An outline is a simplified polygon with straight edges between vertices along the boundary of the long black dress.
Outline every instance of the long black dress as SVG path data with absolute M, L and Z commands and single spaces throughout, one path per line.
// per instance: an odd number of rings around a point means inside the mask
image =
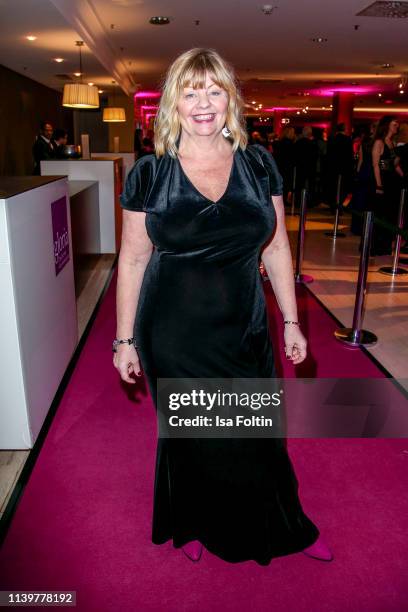
M 269 334 L 265 300 L 258 265 L 261 248 L 275 230 L 276 216 L 270 195 L 282 194 L 282 182 L 273 158 L 262 146 L 254 145 L 235 151 L 228 187 L 216 203 L 203 196 L 188 179 L 178 160 L 167 154 L 158 159 L 152 154 L 138 160 L 129 174 L 121 199 L 122 208 L 146 212 L 146 229 L 155 248 L 146 270 L 140 294 L 134 328 L 141 363 L 156 405 L 156 378 L 260 378 L 277 377 Z M 298 483 L 282 438 L 175 439 L 158 437 L 157 447 L 152 534 L 153 543 L 160 544 L 172 538 L 175 548 L 198 538 L 210 552 L 229 562 L 251 560 L 265 566 L 275 557 L 300 551 L 315 542 L 320 532 L 304 513 L 297 494 Z

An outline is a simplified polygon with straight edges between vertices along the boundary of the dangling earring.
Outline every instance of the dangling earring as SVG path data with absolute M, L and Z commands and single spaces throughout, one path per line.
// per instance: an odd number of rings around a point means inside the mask
M 227 138 L 231 135 L 231 131 L 229 130 L 227 126 L 224 126 L 223 130 L 222 128 L 222 133 L 225 138 Z

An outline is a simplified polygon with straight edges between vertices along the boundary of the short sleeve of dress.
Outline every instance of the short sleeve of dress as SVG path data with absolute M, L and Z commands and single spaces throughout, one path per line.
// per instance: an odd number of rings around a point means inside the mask
M 147 155 L 138 159 L 128 174 L 122 194 L 120 196 L 120 204 L 123 209 L 134 211 L 143 211 L 146 196 L 149 190 L 152 180 L 153 169 L 152 158 L 155 155 Z
M 253 145 L 256 149 L 260 156 L 264 167 L 267 170 L 269 178 L 270 190 L 270 195 L 278 196 L 283 194 L 283 180 L 281 175 L 277 167 L 275 160 L 270 152 L 266 148 L 261 145 Z

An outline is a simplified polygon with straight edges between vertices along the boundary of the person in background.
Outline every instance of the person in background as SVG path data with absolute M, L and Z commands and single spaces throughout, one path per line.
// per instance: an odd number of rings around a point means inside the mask
M 408 123 L 400 123 L 399 129 L 396 140 L 397 141 L 396 148 L 397 154 L 400 161 L 399 162 L 403 174 L 402 181 L 402 186 L 406 189 L 404 223 L 404 229 L 408 231 Z M 401 249 L 401 253 L 408 254 L 408 239 Z
M 399 159 L 399 164 L 401 168 L 403 174 L 404 182 L 404 186 L 407 187 L 408 185 L 408 123 L 400 123 L 399 130 L 396 139 L 396 152 Z
M 289 204 L 290 196 L 293 186 L 293 176 L 295 160 L 294 152 L 295 140 L 295 131 L 293 127 L 286 126 L 281 132 L 279 140 L 273 141 L 273 151 L 274 157 L 283 180 L 283 194 L 285 204 Z
M 358 148 L 356 152 L 358 158 L 356 170 L 356 178 L 353 190 L 353 194 L 350 206 L 351 211 L 356 211 L 352 214 L 351 225 L 350 229 L 353 234 L 361 236 L 363 227 L 363 217 L 360 215 L 365 211 L 370 210 L 375 197 L 375 181 L 372 160 L 372 150 L 374 134 L 376 129 L 375 123 L 370 126 L 364 126 L 361 131 L 358 143 Z
M 376 196 L 374 203 L 374 212 L 377 219 L 395 225 L 397 221 L 401 181 L 403 173 L 399 164 L 399 160 L 394 142 L 399 126 L 396 116 L 387 115 L 382 117 L 378 123 L 372 150 L 372 159 L 375 181 Z M 392 254 L 392 246 L 394 235 L 392 231 L 375 224 L 373 230 L 373 235 L 371 249 L 371 256 Z
M 52 142 L 53 128 L 52 124 L 48 121 L 42 121 L 40 124 L 40 131 L 33 145 L 32 150 L 34 161 L 33 175 L 40 175 L 41 171 L 40 162 L 43 160 L 49 160 L 54 158 L 54 146 Z
M 61 128 L 56 128 L 53 135 L 52 142 L 54 148 L 53 153 L 53 157 L 57 159 L 64 159 L 68 156 L 65 153 L 64 149 L 67 144 L 68 138 L 68 134 L 66 130 Z
M 250 144 L 259 144 L 267 148 L 267 142 L 264 137 L 263 137 L 259 131 L 253 131 L 250 136 Z
M 294 146 L 296 173 L 296 191 L 300 192 L 303 188 L 308 190 L 308 207 L 315 205 L 315 189 L 318 151 L 316 143 L 313 137 L 312 127 L 306 125 L 302 131 L 302 136 L 296 142 Z
M 316 187 L 315 191 L 317 204 L 327 201 L 325 186 L 325 179 L 327 172 L 327 142 L 324 138 L 324 130 L 320 127 L 314 127 L 313 132 L 317 149 L 316 181 Z
M 150 154 L 154 153 L 154 142 L 149 137 L 145 137 L 142 141 L 142 146 L 139 152 L 138 158 L 140 158 L 146 155 L 150 155 Z
M 346 127 L 344 123 L 340 123 L 336 127 L 335 135 L 329 139 L 327 147 L 327 166 L 328 188 L 328 202 L 333 213 L 336 207 L 338 184 L 339 176 L 341 176 L 340 201 L 340 208 L 347 195 L 352 189 L 353 168 L 354 160 L 353 144 L 351 137 L 346 134 Z
M 140 154 L 140 152 L 142 148 L 143 130 L 140 128 L 136 128 L 134 132 L 134 146 L 135 160 L 137 160 Z

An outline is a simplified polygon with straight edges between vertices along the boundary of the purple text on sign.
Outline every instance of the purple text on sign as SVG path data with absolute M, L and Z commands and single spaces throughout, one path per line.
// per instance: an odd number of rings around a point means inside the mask
M 55 263 L 55 272 L 57 276 L 59 273 L 69 260 L 69 239 L 67 215 L 67 209 L 66 198 L 65 196 L 51 203 L 52 224 L 53 236 L 53 247 Z

